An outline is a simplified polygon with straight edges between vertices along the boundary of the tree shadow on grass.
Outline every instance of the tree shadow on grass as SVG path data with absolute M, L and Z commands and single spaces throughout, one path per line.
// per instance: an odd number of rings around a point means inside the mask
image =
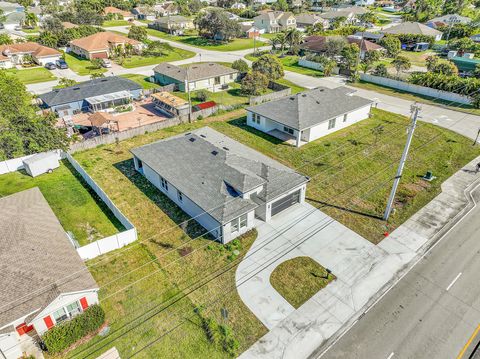
M 322 206 L 316 208 L 320 209 L 326 207 L 337 209 L 346 212 L 366 217 L 374 219 L 382 220 L 384 218 L 381 216 L 369 213 L 362 212 L 352 209 L 325 202 L 321 201 L 311 198 L 306 198 L 308 201 L 316 203 L 321 205 Z
M 214 240 L 213 236 L 210 235 L 205 228 L 204 228 L 194 220 L 178 206 L 158 189 L 143 176 L 139 172 L 135 170 L 133 159 L 128 159 L 114 164 L 114 167 L 120 171 L 123 174 L 143 193 L 174 222 L 184 231 L 186 235 L 193 239 L 202 236 L 208 239 Z
M 275 145 L 282 145 L 291 147 L 292 146 L 283 141 L 277 138 L 267 134 L 252 127 L 247 125 L 246 117 L 242 117 L 240 118 L 235 119 L 228 121 L 227 121 L 230 125 L 235 126 L 254 135 L 270 142 Z

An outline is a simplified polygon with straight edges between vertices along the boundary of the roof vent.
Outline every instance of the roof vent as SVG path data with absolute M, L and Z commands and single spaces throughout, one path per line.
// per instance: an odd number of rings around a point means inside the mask
M 206 138 L 206 135 L 202 134 L 199 135 L 203 138 Z
M 214 150 L 210 153 L 215 156 L 218 154 L 218 151 Z
M 296 98 L 294 97 L 290 97 L 290 100 L 294 100 Z
M 322 88 L 318 90 L 321 92 L 324 92 L 325 89 Z
M 304 93 L 303 92 L 302 97 L 306 97 L 307 95 Z
M 102 79 L 99 81 L 103 82 L 107 82 L 109 80 L 105 78 L 106 79 Z
M 222 147 L 224 150 L 229 151 L 229 148 L 224 146 L 225 147 Z
M 80 88 L 79 87 L 75 87 L 75 88 L 72 89 L 74 90 L 80 90 Z
M 196 139 L 192 137 L 190 138 L 189 139 L 190 142 L 195 142 Z

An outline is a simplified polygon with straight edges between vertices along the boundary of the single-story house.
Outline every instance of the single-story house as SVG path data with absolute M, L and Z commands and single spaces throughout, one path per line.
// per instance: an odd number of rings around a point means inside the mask
M 124 105 L 131 102 L 134 99 L 140 98 L 142 94 L 142 87 L 134 81 L 120 77 L 111 76 L 91 80 L 66 88 L 56 89 L 50 92 L 42 94 L 38 96 L 42 103 L 41 106 L 54 112 L 60 117 L 68 116 L 83 112 L 88 112 L 111 111 L 114 107 Z
M 192 20 L 183 16 L 176 15 L 174 16 L 165 16 L 157 19 L 151 23 L 148 24 L 148 27 L 157 30 L 176 35 L 183 34 L 185 30 L 194 29 L 194 24 Z
M 297 27 L 297 28 L 302 29 L 306 29 L 307 27 L 320 26 L 319 24 L 321 24 L 323 29 L 327 29 L 329 26 L 329 21 L 323 18 L 316 14 L 306 13 L 302 13 L 295 16 Z
M 353 36 L 357 37 L 358 38 L 362 38 L 369 41 L 374 43 L 378 43 L 385 35 L 381 33 L 368 32 L 366 31 L 364 32 L 356 32 Z
M 300 46 L 301 50 L 305 52 L 312 53 L 321 54 L 325 52 L 328 39 L 331 39 L 332 37 L 313 35 L 304 38 L 304 42 Z M 355 36 L 349 36 L 344 39 L 350 44 L 355 43 L 361 49 L 360 54 L 361 58 L 363 59 L 366 53 L 372 51 L 381 51 L 386 50 L 381 46 L 365 39 L 362 42 L 362 39 Z M 339 38 L 345 38 L 343 37 L 336 37 Z
M 442 32 L 420 23 L 416 22 L 404 22 L 397 25 L 391 27 L 387 29 L 381 31 L 382 33 L 387 34 L 397 35 L 408 34 L 422 35 L 431 36 L 437 41 L 441 40 L 443 34 Z
M 156 19 L 157 15 L 157 14 L 154 8 L 150 6 L 138 6 L 132 9 L 132 13 L 135 17 L 136 19 L 141 20 L 145 20 L 152 21 Z
M 0 313 L 0 353 L 2 358 L 12 359 L 22 357 L 22 353 L 32 347 L 34 338 L 43 334 L 52 327 L 81 313 L 89 306 L 98 303 L 98 286 L 74 247 L 40 190 L 37 187 L 0 198 L 0 261 L 2 267 L 0 279 L 0 302 L 2 306 Z
M 364 59 L 365 55 L 367 52 L 378 51 L 385 51 L 385 48 L 373 42 L 369 41 L 365 39 L 359 38 L 355 36 L 351 35 L 352 36 L 347 36 L 347 40 L 349 44 L 355 43 L 360 49 L 360 59 Z
M 139 41 L 128 38 L 128 37 L 111 32 L 106 31 L 104 32 L 99 32 L 89 36 L 70 41 L 70 51 L 79 56 L 90 60 L 96 58 L 108 58 L 113 54 L 113 49 L 119 46 L 123 47 L 127 44 L 131 44 L 136 52 L 140 52 L 143 48 L 143 44 Z
M 260 29 L 255 28 L 253 24 L 248 22 L 244 22 L 246 23 L 240 23 L 241 33 L 242 33 L 242 37 L 251 38 L 257 38 L 259 37 L 261 33 L 259 30 Z
M 333 11 L 330 11 L 319 14 L 322 18 L 330 22 L 330 23 L 334 21 L 339 18 L 345 18 L 345 24 L 356 24 L 358 21 L 357 15 L 354 13 L 350 11 L 346 10 L 337 10 Z
M 161 17 L 166 16 L 178 15 L 179 13 L 179 9 L 176 3 L 170 2 L 171 3 L 167 3 L 156 5 L 154 7 L 156 14 Z
M 458 24 L 469 24 L 472 20 L 468 17 L 462 16 L 458 14 L 450 14 L 442 16 L 431 19 L 426 22 L 426 25 L 435 29 L 439 26 L 446 26 Z
M 25 55 L 30 55 L 35 63 L 42 66 L 49 62 L 54 62 L 62 57 L 62 53 L 52 48 L 47 47 L 34 42 L 25 42 L 23 43 L 16 43 L 9 45 L 0 45 L 0 63 L 3 61 L 7 66 L 3 66 L 0 64 L 0 68 L 8 68 L 23 64 Z
M 177 116 L 181 116 L 188 115 L 190 110 L 189 102 L 177 96 L 173 95 L 166 91 L 162 91 L 151 94 L 152 102 L 157 109 L 170 115 Z
M 321 87 L 247 108 L 247 124 L 256 129 L 283 140 L 294 144 L 298 147 L 312 141 L 356 123 L 369 117 L 370 112 L 373 101 L 354 95 L 355 91 L 342 87 L 331 89 Z
M 292 28 L 296 28 L 296 21 L 295 17 L 292 12 L 274 11 L 267 11 L 269 12 L 264 12 L 257 16 L 253 18 L 255 27 L 261 31 L 263 30 L 266 33 L 275 33 L 283 31 Z
M 103 13 L 105 15 L 113 14 L 114 15 L 119 19 L 128 20 L 133 20 L 134 18 L 133 14 L 131 12 L 123 10 L 120 9 L 112 6 L 108 6 L 104 8 Z
M 2 23 L 5 29 L 10 30 L 14 30 L 16 26 L 20 26 L 24 23 L 25 17 L 25 7 L 15 2 L 0 1 L 0 10 L 2 8 L 5 19 Z
M 216 63 L 197 63 L 191 64 L 186 67 L 181 67 L 164 62 L 154 67 L 154 74 L 155 82 L 163 86 L 171 84 L 177 84 L 179 91 L 186 92 L 187 88 L 187 82 L 190 90 L 196 90 L 205 89 L 214 92 L 220 90 L 227 89 L 229 83 L 236 81 L 240 73 L 236 70 Z
M 163 193 L 208 231 L 211 236 L 222 243 L 227 243 L 251 229 L 263 221 L 267 222 L 278 213 L 305 200 L 305 192 L 308 178 L 268 157 L 208 127 L 204 127 L 194 131 L 159 141 L 130 150 L 134 157 L 135 168 Z

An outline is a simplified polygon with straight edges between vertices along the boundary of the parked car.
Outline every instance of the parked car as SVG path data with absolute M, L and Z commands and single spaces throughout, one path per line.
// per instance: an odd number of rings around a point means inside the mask
M 18 25 L 14 27 L 14 30 L 17 31 L 21 31 L 22 30 L 22 26 Z
M 51 62 L 49 62 L 45 64 L 45 68 L 49 70 L 53 70 L 57 68 L 56 67 L 55 63 Z
M 65 60 L 61 59 L 57 60 L 56 60 L 55 64 L 57 68 L 62 69 L 68 69 L 68 65 Z
M 0 30 L 3 29 L 4 29 L 4 24 L 0 23 Z
M 111 62 L 109 61 L 111 60 L 106 59 L 102 59 L 101 62 L 101 66 L 105 68 L 111 68 L 112 66 Z

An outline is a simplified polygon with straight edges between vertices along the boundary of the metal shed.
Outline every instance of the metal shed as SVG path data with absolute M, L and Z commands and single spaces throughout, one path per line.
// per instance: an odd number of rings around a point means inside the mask
M 56 151 L 46 152 L 40 153 L 23 160 L 23 166 L 27 173 L 33 177 L 35 177 L 44 173 L 51 171 L 56 168 L 60 167 L 59 160 L 59 156 Z

